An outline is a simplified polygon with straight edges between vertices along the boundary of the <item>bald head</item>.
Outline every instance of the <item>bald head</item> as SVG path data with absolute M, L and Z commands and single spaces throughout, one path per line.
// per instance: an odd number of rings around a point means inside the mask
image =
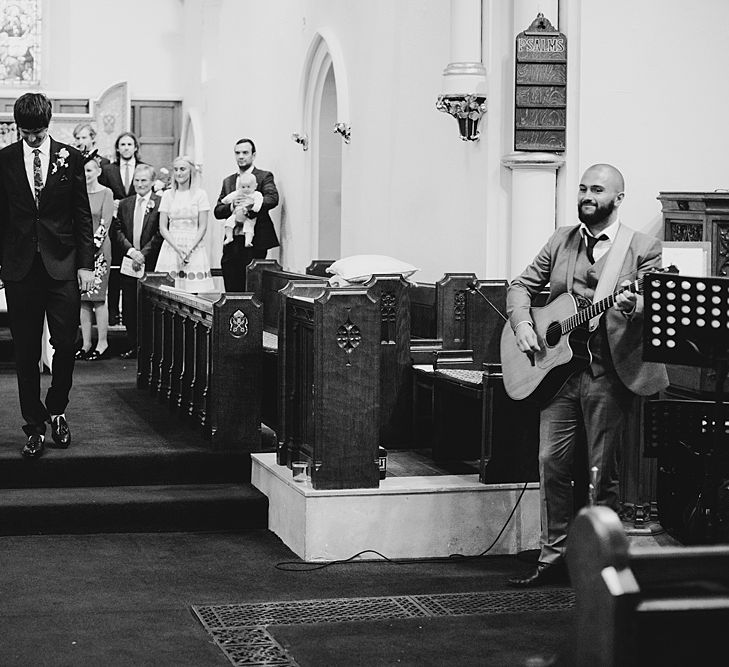
M 578 195 L 578 217 L 594 233 L 601 231 L 617 220 L 617 210 L 624 198 L 624 179 L 619 170 L 608 164 L 594 164 L 586 170 L 581 180 Z
M 604 163 L 600 163 L 591 166 L 586 171 L 583 179 L 588 176 L 602 179 L 605 183 L 610 185 L 618 192 L 624 192 L 625 185 L 622 173 L 612 165 Z

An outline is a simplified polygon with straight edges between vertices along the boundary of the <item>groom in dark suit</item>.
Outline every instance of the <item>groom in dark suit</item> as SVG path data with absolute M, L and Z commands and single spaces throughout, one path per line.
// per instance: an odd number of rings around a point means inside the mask
M 134 173 L 133 186 L 137 193 L 120 201 L 116 217 L 112 223 L 110 234 L 113 242 L 120 250 L 122 256 L 131 259 L 134 270 L 154 271 L 162 242 L 162 238 L 159 229 L 159 206 L 161 198 L 151 192 L 155 177 L 155 171 L 149 164 L 138 164 Z M 137 278 L 122 273 L 121 282 L 124 322 L 127 333 L 128 349 L 120 355 L 125 359 L 134 359 L 137 355 Z
M 0 151 L 0 276 L 5 284 L 7 304 L 14 345 L 21 411 L 26 423 L 23 428 L 28 438 L 22 453 L 26 458 L 37 458 L 43 453 L 46 425 L 50 421 L 55 446 L 65 448 L 71 443 L 71 435 L 65 414 L 72 382 L 76 338 L 79 324 L 80 292 L 92 289 L 94 282 L 94 253 L 93 228 L 84 175 L 82 154 L 74 148 L 51 139 L 48 133 L 52 112 L 50 100 L 42 93 L 26 93 L 17 99 L 14 106 L 14 118 L 21 139 Z M 40 398 L 40 376 L 39 365 L 44 316 L 48 322 L 53 348 L 52 379 L 44 404 Z

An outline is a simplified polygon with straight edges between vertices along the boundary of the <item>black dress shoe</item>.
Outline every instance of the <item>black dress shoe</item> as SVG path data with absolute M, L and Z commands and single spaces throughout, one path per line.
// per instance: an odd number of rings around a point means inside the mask
M 513 587 L 524 588 L 535 587 L 547 584 L 569 584 L 569 579 L 566 566 L 563 560 L 552 563 L 538 563 L 534 571 L 527 575 L 522 577 L 513 577 L 508 580 L 508 584 Z
M 137 353 L 136 349 L 130 349 L 120 354 L 121 359 L 136 359 L 137 357 Z
M 82 348 L 78 350 L 77 350 L 75 354 L 75 359 L 78 360 L 86 360 L 91 350 L 85 350 Z
M 93 361 L 102 360 L 110 358 L 109 348 L 107 347 L 103 352 L 99 352 L 96 348 L 86 356 L 86 361 Z
M 56 448 L 67 448 L 71 443 L 71 433 L 67 421 L 63 415 L 59 415 L 51 418 L 52 438 Z
M 26 458 L 39 458 L 42 454 L 44 450 L 44 436 L 37 434 L 33 434 L 28 437 L 28 440 L 21 452 L 22 456 Z

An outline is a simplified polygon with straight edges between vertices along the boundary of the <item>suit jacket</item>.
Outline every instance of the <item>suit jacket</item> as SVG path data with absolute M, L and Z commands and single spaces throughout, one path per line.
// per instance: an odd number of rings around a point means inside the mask
M 550 301 L 563 293 L 571 291 L 575 265 L 581 242 L 580 226 L 576 225 L 557 229 L 524 272 L 511 283 L 507 292 L 507 313 L 513 329 L 522 321 L 531 319 L 529 312 L 532 297 L 543 289 L 549 283 Z M 605 312 L 607 337 L 613 363 L 618 376 L 627 388 L 639 395 L 650 395 L 663 389 L 669 385 L 665 365 L 642 361 L 643 297 L 638 295 L 635 312 L 629 319 L 612 308 Z M 632 238 L 619 275 L 627 279 L 633 279 L 661 266 L 661 244 L 658 239 L 635 231 Z
M 159 229 L 159 206 L 161 199 L 158 195 L 152 193 L 144 216 L 140 241 L 140 251 L 145 257 L 145 271 L 154 271 L 161 246 L 163 241 Z M 134 210 L 136 205 L 136 194 L 122 200 L 119 204 L 117 216 L 112 223 L 111 230 L 112 241 L 120 251 L 122 257 L 126 255 L 128 251 L 133 245 Z
M 55 280 L 75 280 L 79 268 L 93 270 L 95 250 L 93 239 L 93 226 L 84 173 L 82 154 L 74 148 L 51 139 L 49 166 L 38 207 L 25 170 L 22 141 L 15 142 L 0 151 L 0 261 L 2 268 L 0 275 L 5 280 L 21 280 L 30 270 L 38 248 L 48 274 Z
M 121 200 L 136 193 L 133 183 L 133 173 L 131 176 L 131 180 L 128 193 L 125 191 L 119 163 L 117 162 L 111 162 L 102 166 L 102 172 L 99 177 L 99 183 L 111 189 L 115 200 Z M 141 161 L 137 160 L 135 165 L 145 164 Z
M 253 247 L 259 249 L 268 249 L 279 246 L 279 242 L 269 211 L 277 206 L 279 202 L 279 196 L 272 173 L 254 167 L 252 171 L 257 181 L 257 190 L 263 194 L 263 202 L 259 212 L 248 211 L 248 217 L 256 221 L 253 242 Z M 224 179 L 218 201 L 214 209 L 214 216 L 218 219 L 227 219 L 233 214 L 230 205 L 222 203 L 223 198 L 235 190 L 238 174 L 234 173 Z

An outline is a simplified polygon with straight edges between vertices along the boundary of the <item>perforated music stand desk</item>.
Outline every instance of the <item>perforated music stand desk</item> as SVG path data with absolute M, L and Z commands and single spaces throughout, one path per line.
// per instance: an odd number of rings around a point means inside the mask
M 722 394 L 729 356 L 729 278 L 711 277 L 693 277 L 662 273 L 649 273 L 644 278 L 644 305 L 643 360 L 702 367 L 716 368 L 715 402 L 674 400 L 652 401 L 645 404 L 645 454 L 654 456 L 662 449 L 673 445 L 684 446 L 704 458 L 704 484 L 696 505 L 696 514 L 704 514 L 706 520 L 704 540 L 712 541 L 715 527 L 715 510 L 719 471 L 713 465 L 716 455 L 729 450 L 729 411 Z
M 729 278 L 709 277 L 692 277 L 661 273 L 649 273 L 644 278 L 644 360 L 703 367 L 716 367 L 726 363 L 729 355 Z

